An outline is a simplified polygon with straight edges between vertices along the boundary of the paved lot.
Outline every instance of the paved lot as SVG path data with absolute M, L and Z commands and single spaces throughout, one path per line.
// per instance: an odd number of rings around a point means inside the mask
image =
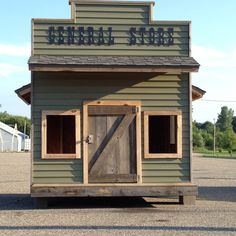
M 50 209 L 42 210 L 34 210 L 33 203 L 29 195 L 29 170 L 30 162 L 28 154 L 0 154 L 0 235 L 93 235 L 189 235 L 236 235 L 236 160 L 204 158 L 197 156 L 194 157 L 193 167 L 194 171 L 194 180 L 199 186 L 199 196 L 195 206 L 184 206 L 176 204 L 174 199 L 150 199 L 146 198 L 114 199 L 86 199 L 82 200 L 74 199 L 59 199 L 50 206 Z

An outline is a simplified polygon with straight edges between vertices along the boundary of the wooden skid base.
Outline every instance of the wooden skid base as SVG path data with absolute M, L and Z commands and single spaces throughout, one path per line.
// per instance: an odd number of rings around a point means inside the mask
M 196 200 L 196 196 L 179 196 L 179 203 L 185 205 L 194 205 Z
M 35 184 L 31 186 L 31 196 L 34 197 L 114 197 L 118 196 L 125 197 L 148 197 L 169 196 L 173 196 L 180 197 L 180 201 L 182 200 L 182 203 L 187 202 L 187 198 L 181 198 L 182 197 L 196 197 L 198 191 L 196 185 L 190 184 L 184 184 L 162 185 L 94 185 L 43 185 Z

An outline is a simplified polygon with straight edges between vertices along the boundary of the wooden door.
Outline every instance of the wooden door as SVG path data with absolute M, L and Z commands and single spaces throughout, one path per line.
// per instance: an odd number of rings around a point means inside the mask
M 136 106 L 129 106 L 89 105 L 88 108 L 88 161 L 88 183 L 136 183 L 137 179 L 136 136 Z

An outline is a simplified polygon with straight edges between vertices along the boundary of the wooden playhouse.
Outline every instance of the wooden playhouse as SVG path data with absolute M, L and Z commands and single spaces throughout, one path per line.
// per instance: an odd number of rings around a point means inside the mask
M 197 186 L 192 183 L 191 152 L 192 95 L 191 72 L 197 72 L 200 66 L 191 56 L 191 21 L 153 21 L 153 2 L 104 1 L 70 0 L 72 15 L 70 20 L 48 19 L 32 19 L 32 54 L 29 60 L 29 67 L 31 74 L 30 101 L 32 105 L 32 171 L 31 196 L 40 199 L 51 197 L 122 196 L 177 196 L 183 204 L 194 203 L 197 193 Z M 26 87 L 17 91 L 22 92 Z

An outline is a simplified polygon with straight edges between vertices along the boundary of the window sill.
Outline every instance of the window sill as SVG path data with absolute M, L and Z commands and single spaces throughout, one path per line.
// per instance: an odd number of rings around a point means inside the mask
M 74 154 L 47 154 L 43 156 L 42 159 L 76 159 L 80 158 L 78 155 Z
M 160 158 L 164 158 L 162 159 L 167 158 L 165 159 L 172 158 L 176 158 L 181 159 L 182 157 L 182 155 L 177 153 L 157 153 L 159 154 L 155 153 L 146 153 L 144 156 L 145 159 L 151 158 L 149 159 Z

